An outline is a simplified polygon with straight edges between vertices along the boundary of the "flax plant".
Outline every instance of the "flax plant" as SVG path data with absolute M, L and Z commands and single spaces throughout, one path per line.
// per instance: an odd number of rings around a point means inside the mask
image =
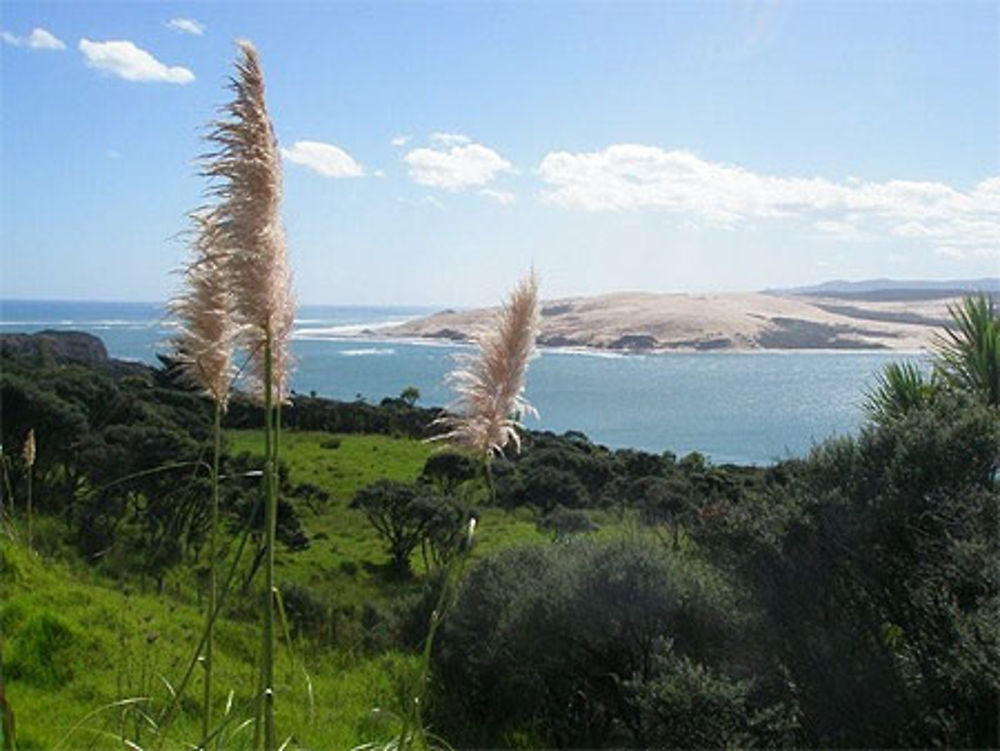
M 36 453 L 36 443 L 33 429 L 29 429 L 24 444 L 22 456 L 25 466 L 27 489 L 26 512 L 26 541 L 27 547 L 30 551 L 32 547 L 32 524 L 33 502 L 32 494 L 33 474 L 33 468 L 35 463 Z
M 213 456 L 211 477 L 212 493 L 209 533 L 209 572 L 203 692 L 202 737 L 208 737 L 211 731 L 214 624 L 218 590 L 217 575 L 219 511 L 219 466 L 221 450 L 221 420 L 227 406 L 233 374 L 232 362 L 236 328 L 232 318 L 232 295 L 229 288 L 226 270 L 227 254 L 218 244 L 218 234 L 209 215 L 204 212 L 195 212 L 190 216 L 194 226 L 191 259 L 184 270 L 185 292 L 171 302 L 171 309 L 179 325 L 178 332 L 173 341 L 186 380 L 200 387 L 212 399 L 214 406 Z
M 980 396 L 989 406 L 1000 409 L 1000 311 L 989 294 L 982 292 L 964 297 L 957 305 L 947 307 L 952 321 L 935 339 L 933 345 L 937 368 L 947 384 Z
M 517 284 L 503 304 L 493 326 L 481 332 L 475 339 L 479 349 L 475 355 L 459 355 L 459 367 L 449 374 L 448 379 L 457 395 L 448 415 L 436 421 L 446 432 L 433 438 L 471 449 L 482 459 L 485 479 L 491 500 L 495 502 L 495 488 L 492 478 L 491 463 L 494 456 L 501 456 L 509 443 L 519 452 L 521 443 L 519 432 L 523 427 L 520 421 L 525 414 L 538 414 L 524 397 L 525 378 L 529 361 L 536 355 L 536 341 L 539 322 L 538 281 L 533 270 Z
M 205 175 L 215 182 L 211 192 L 218 201 L 209 214 L 217 244 L 227 250 L 226 268 L 232 293 L 235 318 L 240 327 L 240 342 L 249 354 L 250 377 L 265 411 L 265 532 L 266 548 L 261 677 L 264 747 L 269 751 L 276 749 L 274 698 L 275 598 L 274 567 L 277 496 L 277 463 L 280 427 L 280 404 L 288 394 L 289 342 L 295 312 L 284 232 L 280 218 L 281 182 L 281 158 L 266 105 L 264 79 L 257 51 L 250 42 L 241 41 L 236 75 L 230 83 L 235 98 L 223 108 L 224 119 L 215 122 L 207 140 L 217 148 L 207 156 Z

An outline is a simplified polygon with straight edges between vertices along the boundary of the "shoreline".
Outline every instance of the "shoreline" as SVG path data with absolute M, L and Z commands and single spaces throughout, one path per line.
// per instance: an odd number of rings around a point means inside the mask
M 814 347 L 762 347 L 744 348 L 736 347 L 709 349 L 687 348 L 662 348 L 645 350 L 633 349 L 629 350 L 582 346 L 570 347 L 538 345 L 538 352 L 542 355 L 584 356 L 609 359 L 654 357 L 678 355 L 758 355 L 775 354 L 790 355 L 801 354 L 834 355 L 840 354 L 851 355 L 872 354 L 876 355 L 925 356 L 929 354 L 928 348 L 903 347 L 899 348 L 881 347 L 836 347 L 832 348 Z M 339 334 L 330 336 L 320 335 L 304 336 L 297 332 L 291 337 L 295 341 L 395 345 L 403 345 L 433 348 L 455 348 L 472 351 L 476 345 L 471 340 L 453 340 L 435 337 L 404 337 Z

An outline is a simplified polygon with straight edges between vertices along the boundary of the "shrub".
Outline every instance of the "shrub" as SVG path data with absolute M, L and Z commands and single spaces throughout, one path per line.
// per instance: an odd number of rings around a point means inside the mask
M 805 732 L 811 744 L 861 746 L 984 746 L 996 742 L 998 687 L 1000 683 L 1000 565 L 996 557 L 1000 500 L 991 477 L 1000 446 L 1000 424 L 995 413 L 962 397 L 942 397 L 922 408 L 915 408 L 888 423 L 866 429 L 857 440 L 843 439 L 824 444 L 806 461 L 791 466 L 791 480 L 772 491 L 764 517 L 728 519 L 736 531 L 727 543 L 747 553 L 740 564 L 765 607 L 775 655 L 785 664 L 799 690 Z
M 538 521 L 537 528 L 542 532 L 550 534 L 554 541 L 564 539 L 577 534 L 598 531 L 598 526 L 592 522 L 586 512 L 578 509 L 568 509 L 558 506 Z
M 463 582 L 456 602 L 441 630 L 435 656 L 442 723 L 459 743 L 494 743 L 506 733 L 535 728 L 548 744 L 587 746 L 644 742 L 642 711 L 633 688 L 655 678 L 661 639 L 671 637 L 678 654 L 700 664 L 732 666 L 738 627 L 742 620 L 734 595 L 717 575 L 706 567 L 666 553 L 662 548 L 632 539 L 602 543 L 574 540 L 560 546 L 512 548 L 482 561 Z

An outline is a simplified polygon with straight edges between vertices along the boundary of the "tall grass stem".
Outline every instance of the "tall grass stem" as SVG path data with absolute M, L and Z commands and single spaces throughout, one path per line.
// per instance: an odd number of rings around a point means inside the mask
M 274 692 L 274 575 L 277 499 L 275 452 L 276 447 L 273 379 L 273 339 L 269 329 L 266 334 L 264 357 L 265 361 L 264 375 L 265 445 L 266 458 L 265 465 L 266 500 L 265 523 L 266 556 L 265 573 L 263 667 L 264 694 L 263 699 L 264 725 L 264 748 L 268 751 L 275 751 L 276 743 Z
M 214 440 L 212 474 L 212 499 L 209 538 L 209 560 L 208 605 L 206 617 L 207 639 L 205 649 L 204 698 L 202 725 L 202 737 L 207 738 L 210 733 L 212 722 L 212 681 L 214 649 L 214 615 L 217 608 L 217 567 L 219 512 L 219 484 L 221 444 L 221 419 L 223 407 L 222 403 L 216 399 L 214 414 Z

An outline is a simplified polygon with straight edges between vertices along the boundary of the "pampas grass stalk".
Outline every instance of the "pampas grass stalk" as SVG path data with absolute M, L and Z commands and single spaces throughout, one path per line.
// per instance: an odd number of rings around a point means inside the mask
M 281 196 L 281 162 L 274 131 L 266 107 L 263 72 L 256 49 L 250 42 L 241 41 L 237 72 L 230 85 L 235 97 L 222 111 L 229 117 L 216 122 L 207 139 L 219 148 L 208 156 L 209 162 L 204 174 L 218 182 L 212 192 L 219 199 L 211 214 L 220 244 L 230 250 L 227 265 L 237 323 L 241 325 L 241 343 L 250 355 L 250 374 L 255 391 L 264 405 L 266 446 L 265 473 L 266 506 L 265 511 L 265 591 L 263 605 L 264 630 L 261 659 L 263 710 L 263 747 L 270 751 L 276 748 L 274 697 L 275 596 L 274 565 L 277 497 L 277 467 L 280 423 L 279 403 L 288 395 L 289 347 L 294 311 L 286 243 L 279 212 Z
M 32 548 L 32 525 L 33 503 L 33 468 L 36 456 L 36 446 L 35 437 L 33 429 L 29 429 L 25 441 L 23 449 L 23 458 L 26 470 L 27 495 L 26 506 L 26 543 L 29 550 Z
M 490 467 L 493 456 L 501 456 L 509 443 L 520 451 L 521 438 L 518 431 L 524 429 L 520 421 L 524 415 L 538 413 L 524 398 L 525 378 L 529 361 L 536 355 L 536 341 L 539 322 L 538 281 L 533 270 L 516 285 L 503 304 L 493 326 L 475 337 L 479 352 L 474 355 L 459 355 L 459 366 L 447 376 L 457 395 L 448 415 L 435 422 L 446 430 L 432 440 L 444 440 L 472 450 L 483 460 L 485 478 L 491 499 L 495 502 L 495 491 Z
M 202 737 L 207 738 L 211 732 L 214 635 L 214 616 L 217 606 L 217 583 L 219 508 L 219 466 L 221 450 L 221 420 L 227 405 L 233 373 L 232 364 L 235 330 L 231 314 L 232 298 L 226 276 L 227 253 L 218 244 L 219 236 L 209 215 L 203 212 L 192 214 L 194 237 L 190 262 L 184 271 L 186 286 L 184 293 L 170 304 L 179 325 L 179 331 L 173 340 L 185 379 L 201 387 L 212 400 L 214 407 L 212 476 L 212 494 L 209 529 L 209 575 L 206 620 L 207 635 L 204 654 Z

